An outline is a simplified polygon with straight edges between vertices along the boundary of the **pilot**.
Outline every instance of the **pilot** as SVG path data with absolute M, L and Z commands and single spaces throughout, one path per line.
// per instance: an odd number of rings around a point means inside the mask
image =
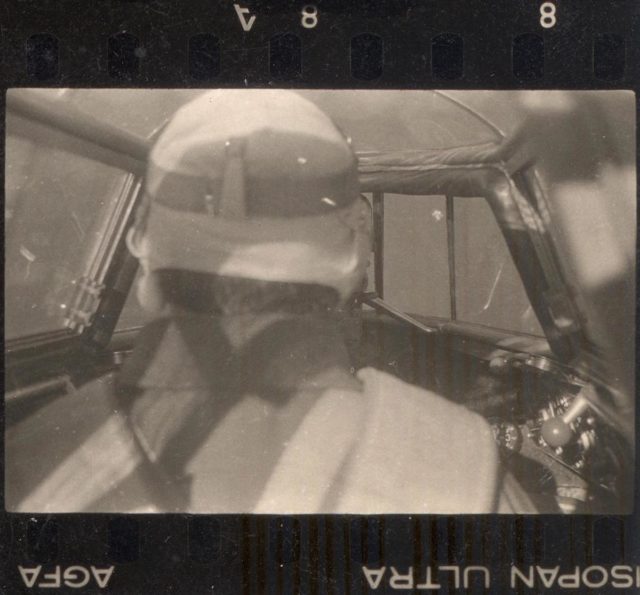
M 7 440 L 9 465 L 15 452 L 29 453 L 30 468 L 8 470 L 21 488 L 7 488 L 7 506 L 15 511 L 58 511 L 238 513 L 476 513 L 525 511 L 527 497 L 501 472 L 490 427 L 482 417 L 435 394 L 368 367 L 354 372 L 344 338 L 343 312 L 362 285 L 370 249 L 370 211 L 359 195 L 357 160 L 352 147 L 325 113 L 298 94 L 285 90 L 245 91 L 220 90 L 206 93 L 179 109 L 157 140 L 150 155 L 144 200 L 126 243 L 141 265 L 138 300 L 155 318 L 142 331 L 122 370 L 46 407 L 13 430 Z

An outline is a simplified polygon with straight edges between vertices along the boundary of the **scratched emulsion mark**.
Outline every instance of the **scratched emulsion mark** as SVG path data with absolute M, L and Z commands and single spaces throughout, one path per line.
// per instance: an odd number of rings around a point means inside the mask
M 476 313 L 479 314 L 488 310 L 494 297 L 497 288 L 500 281 L 505 264 L 504 259 L 498 270 L 495 278 L 489 293 L 486 301 L 482 308 Z
M 36 255 L 32 252 L 25 246 L 21 244 L 19 251 L 21 255 L 27 260 L 27 264 L 25 270 L 25 280 L 29 278 L 30 273 L 31 265 L 36 259 Z

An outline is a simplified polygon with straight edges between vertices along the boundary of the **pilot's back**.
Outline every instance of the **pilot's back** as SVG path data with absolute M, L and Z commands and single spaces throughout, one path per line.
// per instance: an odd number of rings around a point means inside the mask
M 39 461 L 36 483 L 23 468 L 23 490 L 10 490 L 9 508 L 24 511 L 172 511 L 211 513 L 251 512 L 270 513 L 420 513 L 489 512 L 496 507 L 497 459 L 488 424 L 479 416 L 439 396 L 369 367 L 352 376 L 338 325 L 326 317 L 293 317 L 273 324 L 240 350 L 232 348 L 217 324 L 194 316 L 176 320 L 160 320 L 146 328 L 120 376 L 101 380 L 40 410 L 37 416 L 8 431 L 6 460 L 16 463 L 26 456 Z

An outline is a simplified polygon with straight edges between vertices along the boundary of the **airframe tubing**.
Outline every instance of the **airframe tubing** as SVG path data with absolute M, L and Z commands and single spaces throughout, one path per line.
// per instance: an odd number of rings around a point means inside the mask
M 7 112 L 50 127 L 108 150 L 122 154 L 142 164 L 146 163 L 151 144 L 151 141 L 110 124 L 101 121 L 69 104 L 58 99 L 48 99 L 39 92 L 20 89 L 9 90 L 6 96 Z

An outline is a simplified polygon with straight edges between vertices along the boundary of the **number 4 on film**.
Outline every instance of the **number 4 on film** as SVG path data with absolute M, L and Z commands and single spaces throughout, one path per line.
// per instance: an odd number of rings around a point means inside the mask
M 250 31 L 254 24 L 256 19 L 256 15 L 251 15 L 250 16 L 250 9 L 243 7 L 236 3 L 234 7 L 241 25 L 244 31 L 246 32 Z M 248 21 L 245 17 L 245 15 L 249 15 Z

